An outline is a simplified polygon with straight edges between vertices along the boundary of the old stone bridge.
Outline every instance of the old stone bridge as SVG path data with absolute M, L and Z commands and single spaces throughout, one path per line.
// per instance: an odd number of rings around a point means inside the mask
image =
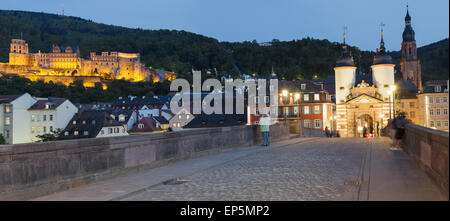
M 0 147 L 0 200 L 184 200 L 244 200 L 315 200 L 448 200 L 448 134 L 430 130 L 413 125 L 408 125 L 402 150 L 393 152 L 389 150 L 390 141 L 387 137 L 363 138 L 326 138 L 300 128 L 294 123 L 281 123 L 271 127 L 272 146 L 268 147 L 259 146 L 260 136 L 256 127 L 244 126 L 224 128 L 213 128 L 169 133 L 122 137 L 66 141 L 41 144 L 8 145 Z

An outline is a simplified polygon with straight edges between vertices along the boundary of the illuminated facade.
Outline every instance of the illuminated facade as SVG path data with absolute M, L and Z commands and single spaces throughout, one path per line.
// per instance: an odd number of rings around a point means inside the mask
M 85 59 L 81 57 L 79 48 L 68 46 L 58 46 L 54 45 L 51 52 L 47 53 L 30 53 L 27 42 L 21 39 L 12 39 L 10 46 L 9 63 L 0 63 L 0 73 L 7 74 L 16 74 L 20 76 L 28 78 L 33 81 L 42 80 L 45 82 L 53 81 L 55 83 L 62 83 L 66 85 L 78 80 L 83 80 L 84 85 L 88 87 L 92 87 L 98 82 L 102 82 L 106 80 L 121 79 L 134 82 L 143 81 L 151 81 L 158 82 L 162 80 L 167 80 L 171 81 L 175 78 L 175 74 L 170 72 L 164 72 L 163 76 L 159 76 L 153 72 L 140 61 L 140 56 L 138 53 L 104 52 L 97 54 L 91 51 L 89 59 Z

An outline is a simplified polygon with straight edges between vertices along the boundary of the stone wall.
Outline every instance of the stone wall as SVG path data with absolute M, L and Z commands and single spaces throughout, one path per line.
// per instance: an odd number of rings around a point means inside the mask
M 294 134 L 300 135 L 302 137 L 323 137 L 326 135 L 325 134 L 324 130 L 320 129 L 305 128 L 304 125 L 303 120 L 292 120 L 287 122 L 289 122 L 289 133 Z
M 236 127 L 213 128 L 189 130 L 174 132 L 106 138 L 84 139 L 40 143 L 9 145 L 0 146 L 0 200 L 24 200 L 44 195 L 89 183 L 102 180 L 123 173 L 160 166 L 176 161 L 208 154 L 216 153 L 234 148 L 249 146 L 260 143 L 259 127 L 254 126 L 234 126 Z M 288 124 L 275 124 L 271 128 L 271 136 L 273 141 L 289 138 Z
M 436 183 L 449 197 L 449 134 L 450 133 L 431 129 L 412 124 L 408 124 L 405 131 L 405 135 L 402 140 L 402 148 L 415 159 L 415 160 Z

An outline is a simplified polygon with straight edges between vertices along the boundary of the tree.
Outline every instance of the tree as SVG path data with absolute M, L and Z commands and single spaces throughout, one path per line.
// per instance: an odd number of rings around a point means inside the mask
M 3 135 L 3 134 L 0 133 L 0 145 L 2 145 L 7 144 L 6 140 Z
M 65 138 L 63 133 L 65 132 L 62 129 L 58 128 L 58 129 L 53 131 L 50 133 L 48 133 L 40 135 L 35 136 L 40 139 L 39 142 L 46 142 L 60 140 L 64 140 Z

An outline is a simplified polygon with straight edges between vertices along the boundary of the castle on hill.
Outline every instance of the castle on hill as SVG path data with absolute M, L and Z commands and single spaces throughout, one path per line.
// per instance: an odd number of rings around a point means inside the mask
M 90 57 L 87 59 L 81 57 L 79 48 L 70 46 L 60 46 L 54 45 L 51 52 L 42 54 L 40 50 L 36 53 L 30 53 L 27 42 L 21 39 L 12 39 L 10 44 L 9 63 L 0 63 L 0 74 L 15 74 L 29 79 L 33 81 L 43 80 L 45 82 L 53 81 L 55 83 L 62 83 L 66 85 L 78 80 L 83 80 L 83 84 L 88 87 L 92 87 L 98 82 L 103 82 L 115 79 L 121 79 L 134 82 L 143 81 L 152 81 L 156 82 L 166 80 L 173 80 L 175 77 L 174 73 L 170 72 L 159 73 L 162 71 L 156 71 L 147 67 L 141 62 L 139 53 L 103 52 L 99 55 L 94 52 L 90 52 Z

